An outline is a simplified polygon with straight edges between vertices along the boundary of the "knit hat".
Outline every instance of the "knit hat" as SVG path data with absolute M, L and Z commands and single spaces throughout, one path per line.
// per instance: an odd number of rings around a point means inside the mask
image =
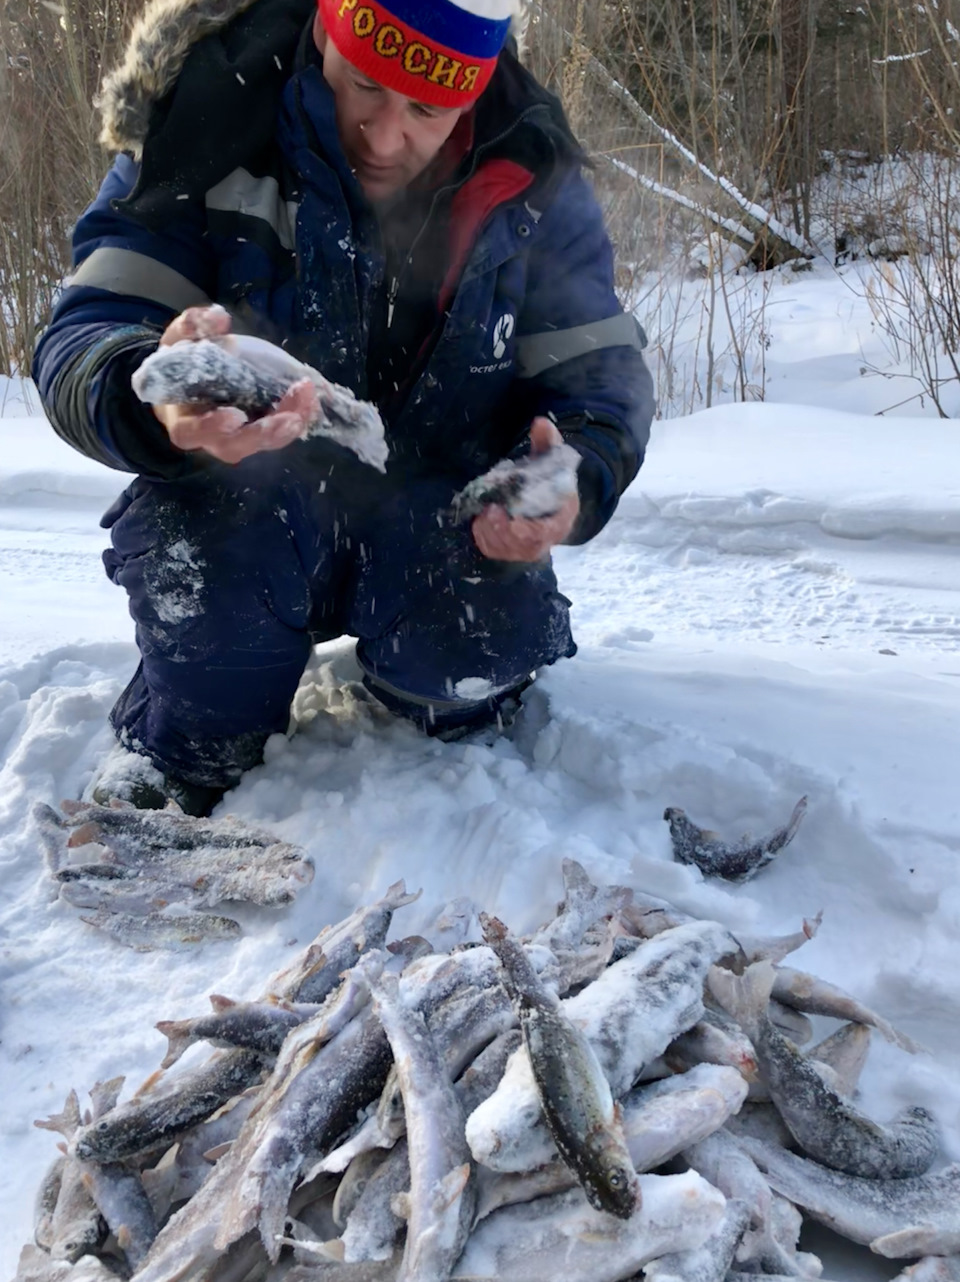
M 441 107 L 464 107 L 477 99 L 489 82 L 507 35 L 517 0 L 389 0 L 389 5 L 379 0 L 318 0 L 324 28 L 340 54 L 371 79 L 418 101 Z

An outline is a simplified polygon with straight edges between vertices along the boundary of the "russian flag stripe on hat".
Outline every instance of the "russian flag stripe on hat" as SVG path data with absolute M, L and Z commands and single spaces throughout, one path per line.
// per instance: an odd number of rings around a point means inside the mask
M 441 44 L 476 58 L 484 59 L 490 56 L 492 48 L 498 54 L 506 38 L 513 7 L 511 3 L 465 5 L 446 0 L 392 0 L 388 7 L 394 16 L 413 29 L 426 32 Z
M 421 102 L 443 107 L 466 107 L 482 93 L 494 71 L 500 51 L 508 33 L 514 0 L 390 0 L 389 6 L 377 0 L 318 0 L 324 29 L 341 55 L 373 80 Z

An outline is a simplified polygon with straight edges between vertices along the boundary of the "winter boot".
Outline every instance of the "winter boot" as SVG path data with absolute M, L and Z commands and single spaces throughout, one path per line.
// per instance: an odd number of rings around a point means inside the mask
M 158 770 L 147 757 L 129 750 L 118 743 L 107 758 L 87 791 L 87 797 L 99 805 L 106 805 L 114 798 L 130 803 L 139 810 L 163 809 L 171 799 L 188 815 L 206 818 L 223 796 L 226 789 L 193 784 Z
M 500 736 L 512 738 L 515 724 L 523 711 L 522 695 L 531 683 L 532 677 L 511 690 L 492 699 L 471 714 L 459 721 L 453 718 L 439 720 L 424 725 L 425 734 L 445 742 L 453 742 L 466 738 L 478 738 L 485 743 L 492 743 Z

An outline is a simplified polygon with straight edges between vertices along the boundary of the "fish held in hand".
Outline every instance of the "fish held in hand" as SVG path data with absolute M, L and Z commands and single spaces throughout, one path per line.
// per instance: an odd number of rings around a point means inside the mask
M 665 810 L 663 818 L 669 825 L 674 857 L 681 863 L 696 865 L 706 876 L 716 876 L 736 882 L 746 881 L 768 864 L 793 838 L 806 812 L 808 798 L 802 797 L 795 807 L 787 824 L 761 840 L 745 840 L 738 843 L 728 843 L 719 834 L 699 827 L 691 821 L 682 809 L 672 807 Z
M 461 490 L 453 499 L 453 518 L 458 522 L 474 518 L 492 503 L 502 506 L 510 517 L 536 519 L 554 515 L 569 497 L 577 493 L 577 472 L 581 459 L 578 450 L 563 442 L 539 453 L 501 461 Z
M 305 437 L 323 436 L 353 451 L 361 461 L 383 472 L 388 455 L 383 422 L 375 405 L 357 399 L 351 390 L 334 383 L 275 344 L 253 337 L 228 334 L 196 340 L 186 340 L 160 347 L 143 361 L 131 378 L 132 389 L 141 401 L 151 404 L 171 403 L 237 407 L 250 415 L 261 415 L 273 409 L 293 385 L 306 379 L 317 389 L 320 415 L 305 428 Z
M 504 985 L 516 1008 L 543 1112 L 562 1159 L 576 1176 L 592 1206 L 626 1220 L 640 1206 L 640 1187 L 623 1135 L 607 1079 L 586 1036 L 562 1012 L 558 1002 L 539 979 L 521 945 L 510 938 L 500 920 L 480 914 L 484 937 L 497 954 L 503 968 Z

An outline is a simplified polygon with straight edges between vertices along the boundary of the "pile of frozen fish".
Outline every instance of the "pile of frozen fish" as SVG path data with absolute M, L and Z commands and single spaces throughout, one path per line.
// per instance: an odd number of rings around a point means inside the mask
M 882 1122 L 867 1116 L 856 1102 L 857 1080 L 875 1032 L 909 1053 L 919 1048 L 851 995 L 781 962 L 815 932 L 815 921 L 784 937 L 735 937 L 717 922 L 694 919 L 636 890 L 593 885 L 580 865 L 565 861 L 563 899 L 554 918 L 528 937 L 514 937 L 503 923 L 458 902 L 428 932 L 386 944 L 394 912 L 415 898 L 398 882 L 377 902 L 324 931 L 251 1002 L 213 995 L 210 1013 L 156 1025 L 169 1041 L 163 1065 L 132 1097 L 118 1103 L 123 1079 L 94 1085 L 86 1111 L 72 1091 L 62 1113 L 38 1124 L 63 1134 L 62 1150 L 40 1189 L 34 1241 L 21 1256 L 19 1279 L 93 1282 L 117 1275 L 143 1282 L 359 1282 L 365 1280 L 508 1279 L 512 1282 L 600 1282 L 643 1277 L 653 1282 L 820 1276 L 820 1260 L 796 1248 L 802 1216 L 810 1216 L 885 1257 L 922 1260 L 902 1276 L 917 1282 L 960 1280 L 960 1165 L 939 1170 L 936 1120 L 919 1107 Z M 843 1021 L 814 1047 L 809 1014 Z

